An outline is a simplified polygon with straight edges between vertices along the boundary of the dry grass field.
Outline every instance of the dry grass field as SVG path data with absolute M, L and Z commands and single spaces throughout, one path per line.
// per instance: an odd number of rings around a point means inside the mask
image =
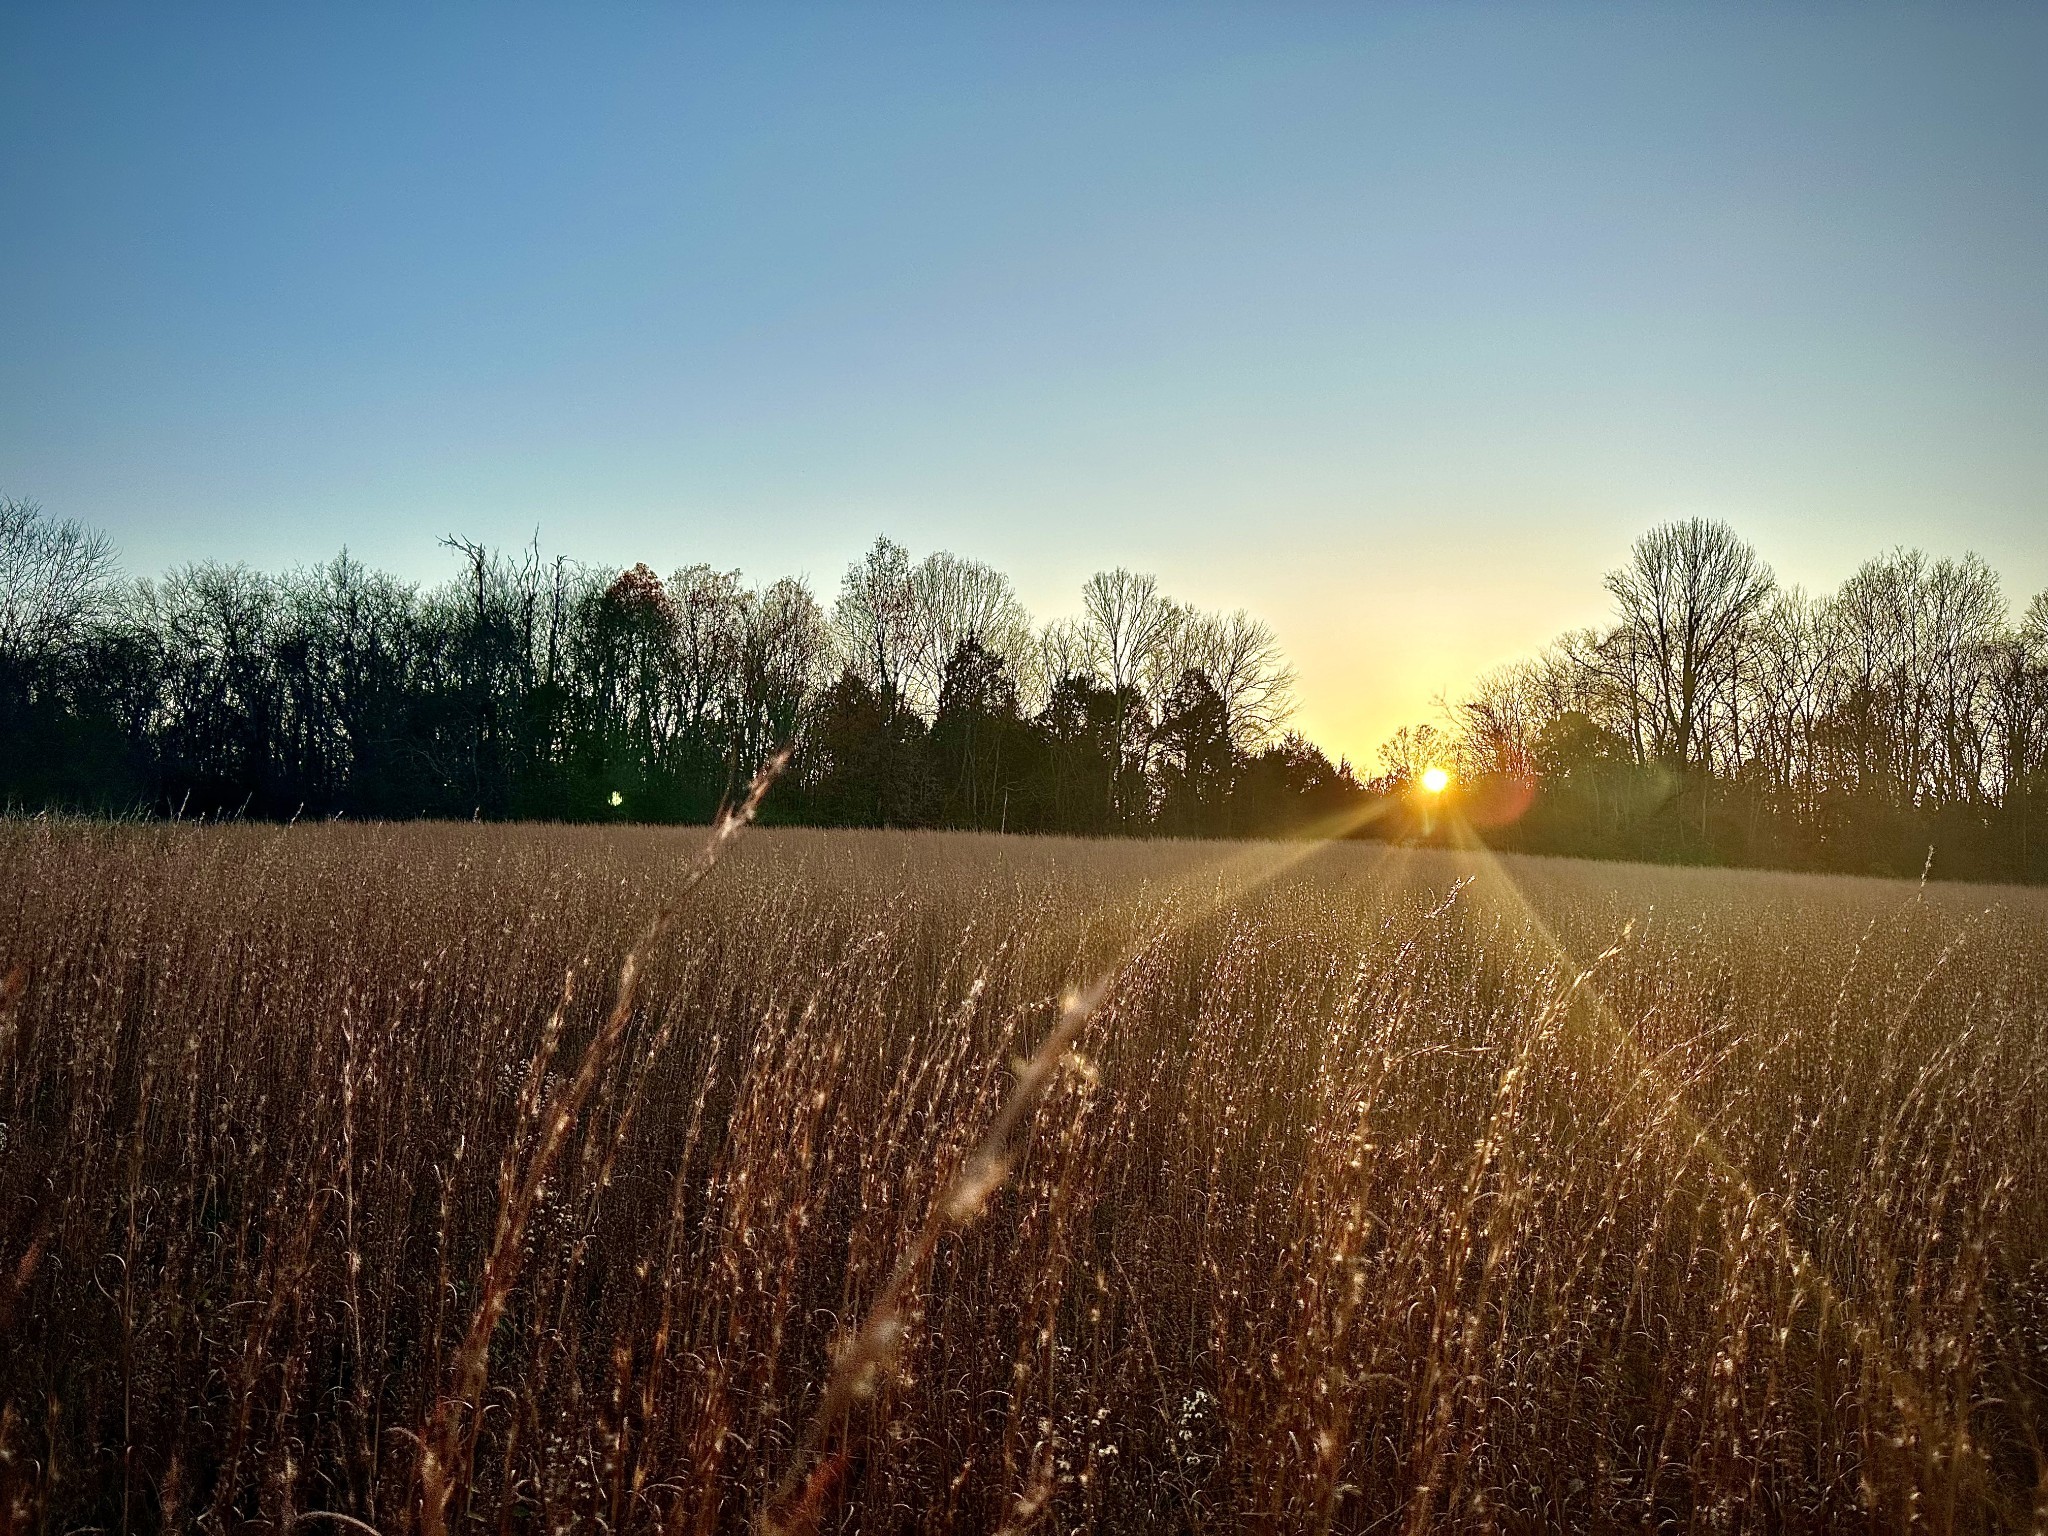
M 1089 1530 L 2042 1530 L 2048 1494 L 2048 899 L 2025 891 L 1507 859 L 1377 846 L 1089 843 L 940 835 L 752 831 L 686 893 L 702 832 L 466 827 L 76 827 L 13 823 L 0 842 L 0 1527 L 42 1531 Z M 636 938 L 671 900 L 673 918 L 620 977 Z

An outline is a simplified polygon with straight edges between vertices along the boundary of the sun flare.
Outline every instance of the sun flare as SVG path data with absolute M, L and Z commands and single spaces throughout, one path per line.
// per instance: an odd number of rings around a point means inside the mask
M 1450 781 L 1450 773 L 1442 766 L 1430 766 L 1423 771 L 1420 781 L 1422 788 L 1429 794 L 1438 794 L 1446 789 Z

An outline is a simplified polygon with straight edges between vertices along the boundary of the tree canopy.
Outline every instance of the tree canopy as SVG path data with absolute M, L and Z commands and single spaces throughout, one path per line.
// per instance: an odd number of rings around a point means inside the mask
M 1595 855 L 1918 873 L 2014 879 L 2048 879 L 2048 592 L 2015 617 L 1985 562 L 1897 549 L 1868 560 L 1832 595 L 1787 588 L 1728 526 L 1694 519 L 1650 529 L 1605 581 L 1615 616 L 1480 679 L 1467 696 L 1387 742 L 1379 776 L 1363 781 L 1288 728 L 1294 678 L 1270 626 L 1243 612 L 1209 613 L 1172 600 L 1152 576 L 1117 568 L 1087 579 L 1073 615 L 1035 623 L 1003 572 L 943 550 L 918 558 L 885 537 L 849 567 L 829 603 L 793 577 L 758 584 L 712 566 L 603 568 L 450 538 L 456 574 L 428 588 L 370 570 L 349 555 L 277 575 L 212 563 L 128 581 L 106 539 L 24 501 L 0 501 L 0 798 L 7 806 L 158 815 L 705 820 L 780 745 L 794 749 L 794 769 L 768 807 L 780 821 L 1104 835 L 1440 837 L 1461 826 L 1500 846 Z M 1453 784 L 1425 801 L 1416 788 L 1439 765 Z

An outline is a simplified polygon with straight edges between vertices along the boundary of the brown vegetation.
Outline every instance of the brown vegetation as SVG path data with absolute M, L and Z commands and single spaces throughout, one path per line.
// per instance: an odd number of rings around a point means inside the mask
M 1521 860 L 1383 847 L 1094 843 L 927 834 L 757 832 L 687 893 L 702 833 L 481 827 L 14 826 L 0 836 L 0 1527 L 427 1530 L 1043 1529 L 2024 1529 L 2041 1520 L 2048 1379 L 2048 901 L 2031 892 Z M 620 962 L 673 902 L 674 925 L 644 944 L 627 989 Z

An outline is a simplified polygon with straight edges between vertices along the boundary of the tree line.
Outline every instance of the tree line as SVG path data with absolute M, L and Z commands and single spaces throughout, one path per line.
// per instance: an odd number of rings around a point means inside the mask
M 1404 728 L 1381 748 L 1381 772 L 1365 780 L 1288 728 L 1293 676 L 1268 625 L 1244 613 L 1209 613 L 1169 599 L 1152 577 L 1115 569 L 1087 580 L 1077 617 L 1036 624 L 1001 571 L 943 551 L 917 560 L 885 538 L 849 567 L 829 604 L 794 577 L 756 585 L 708 565 L 619 571 L 449 538 L 456 575 L 427 587 L 372 571 L 350 556 L 276 575 L 215 563 L 127 581 L 106 538 L 22 501 L 0 501 L 0 800 L 12 808 L 220 817 L 454 817 L 703 821 L 780 745 L 795 752 L 770 820 L 1104 835 L 1433 837 L 1470 827 L 1495 846 L 1589 855 L 1917 874 L 2048 880 L 2048 592 L 2015 617 L 1986 563 L 1899 549 L 1869 560 L 1831 595 L 1788 588 L 1726 524 L 1691 519 L 1651 529 L 1606 580 L 1614 617 L 1482 678 L 1434 722 Z M 1438 797 L 1416 791 L 1429 766 L 1453 768 L 1454 787 Z
M 642 564 L 622 572 L 450 538 L 457 575 L 427 588 L 371 570 L 350 556 L 276 575 L 225 564 L 191 564 L 157 579 L 123 581 L 104 537 L 17 500 L 0 504 L 0 789 L 9 806 L 185 816 L 706 820 L 777 746 L 794 747 L 793 770 L 772 799 L 770 819 L 861 826 L 947 827 L 1088 834 L 1284 835 L 1323 821 L 1360 792 L 1349 771 L 1285 728 L 1293 678 L 1269 627 L 1244 613 L 1209 613 L 1167 598 L 1154 578 L 1117 569 L 1089 578 L 1078 618 L 1035 625 L 1001 571 L 942 551 L 918 561 L 884 538 L 849 568 L 829 607 L 797 578 L 750 586 L 739 573 L 693 564 L 664 577 Z
M 1905 547 L 1868 559 L 1833 593 L 1817 595 L 1780 584 L 1758 553 L 1724 524 L 1694 519 L 1651 529 L 1605 582 L 1615 613 L 1608 627 L 1566 633 L 1537 656 L 1486 675 L 1426 740 L 1398 742 L 1392 766 L 1441 750 L 1466 776 L 1474 820 L 1499 820 L 1488 839 L 1526 849 L 1908 874 L 1927 868 L 1952 878 L 2048 879 L 2048 591 L 2013 616 L 1994 571 L 1977 555 L 1939 559 Z

